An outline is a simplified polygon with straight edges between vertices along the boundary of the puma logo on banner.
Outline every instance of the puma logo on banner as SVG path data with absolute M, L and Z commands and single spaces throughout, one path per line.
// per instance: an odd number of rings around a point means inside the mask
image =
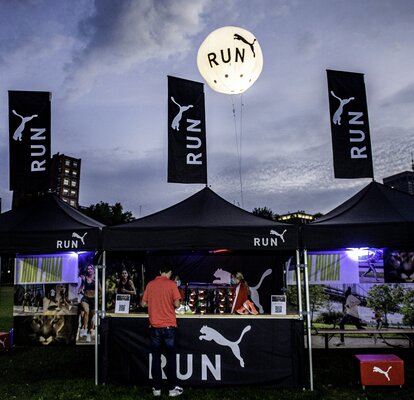
M 87 232 L 82 236 L 81 236 L 75 232 L 73 232 L 72 235 L 72 237 L 76 238 L 80 240 L 81 240 L 82 244 L 85 245 L 84 239 L 87 234 Z
M 388 379 L 386 380 L 390 381 L 389 372 L 392 368 L 392 366 L 389 366 L 386 372 L 379 367 L 375 366 L 373 368 L 373 372 L 380 373 L 378 374 L 382 374 Z
M 231 273 L 227 271 L 220 268 L 219 268 L 214 272 L 213 276 L 217 278 L 212 282 L 215 284 L 230 284 L 231 282 Z
M 277 237 L 281 238 L 282 242 L 285 243 L 284 236 L 284 234 L 288 231 L 285 229 L 282 233 L 278 233 L 278 232 L 274 230 L 270 230 L 270 234 L 272 235 L 279 236 Z
M 13 140 L 18 141 L 22 141 L 22 138 L 23 132 L 25 128 L 26 123 L 30 121 L 34 118 L 38 117 L 37 113 L 31 116 L 24 117 L 20 115 L 14 110 L 12 110 L 12 113 L 17 116 L 21 119 L 21 123 L 20 124 L 15 131 L 13 135 Z
M 272 273 L 272 269 L 267 269 L 262 275 L 257 285 L 253 287 L 249 285 L 251 299 L 255 305 L 259 308 L 259 313 L 263 314 L 264 310 L 260 302 L 260 297 L 258 291 L 264 279 Z
M 341 114 L 342 116 L 344 106 L 348 104 L 348 103 L 356 98 L 352 97 L 351 97 L 347 99 L 342 99 L 335 95 L 336 94 L 332 91 L 330 92 L 332 96 L 339 100 L 340 104 L 338 108 L 334 114 L 333 117 L 332 122 L 333 120 L 333 124 L 340 125 L 341 125 Z
M 287 232 L 286 228 L 282 233 L 280 233 L 272 229 L 269 233 L 269 234 L 277 237 L 273 238 L 275 237 L 264 237 L 260 238 L 256 237 L 253 238 L 253 243 L 255 247 L 277 247 L 278 245 L 278 237 L 285 244 L 285 240 L 284 236 Z
M 239 361 L 242 368 L 244 368 L 245 364 L 240 351 L 239 345 L 241 342 L 243 337 L 247 332 L 251 330 L 251 326 L 247 325 L 243 330 L 238 340 L 234 342 L 231 341 L 226 338 L 220 333 L 216 330 L 205 325 L 200 329 L 201 336 L 199 336 L 199 340 L 213 341 L 221 346 L 225 346 L 230 348 L 233 354 Z
M 175 101 L 174 97 L 171 96 L 171 100 L 179 107 L 179 110 L 177 114 L 174 118 L 172 122 L 171 127 L 174 130 L 179 131 L 179 125 L 182 118 L 183 113 L 193 107 L 193 105 L 183 106 L 182 106 L 178 103 Z
M 72 238 L 75 238 L 75 240 L 57 240 L 56 247 L 58 249 L 75 249 L 79 248 L 79 240 L 84 246 L 85 244 L 85 237 L 87 234 L 87 232 L 82 235 L 82 236 L 79 234 L 75 232 L 72 233 Z

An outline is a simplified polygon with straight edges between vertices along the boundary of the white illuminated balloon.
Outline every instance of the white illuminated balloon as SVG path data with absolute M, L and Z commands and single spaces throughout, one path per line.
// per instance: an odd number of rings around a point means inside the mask
M 198 69 L 205 80 L 211 88 L 221 93 L 230 94 L 237 94 L 242 93 L 252 86 L 259 76 L 263 67 L 263 56 L 259 43 L 253 34 L 245 29 L 233 26 L 226 26 L 218 29 L 210 33 L 203 42 L 198 50 L 197 61 Z

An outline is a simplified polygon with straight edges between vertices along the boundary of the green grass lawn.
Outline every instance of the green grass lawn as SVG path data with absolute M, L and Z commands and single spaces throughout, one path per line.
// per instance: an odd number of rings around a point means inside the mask
M 58 399 L 71 400 L 88 400 L 97 399 L 102 400 L 153 399 L 150 387 L 138 387 L 119 384 L 95 385 L 94 376 L 94 346 L 50 347 L 26 347 L 18 346 L 5 353 L 0 353 L 0 400 L 54 400 Z M 273 399 L 286 400 L 363 400 L 368 399 L 377 400 L 414 400 L 414 349 L 380 349 L 385 353 L 394 353 L 404 360 L 406 385 L 401 389 L 397 387 L 368 387 L 365 392 L 357 382 L 357 373 L 354 356 L 358 351 L 354 349 L 335 349 L 325 350 L 319 349 L 313 351 L 314 371 L 314 391 L 288 390 L 237 387 L 216 389 L 186 388 L 180 399 L 221 400 L 242 400 L 246 399 L 269 400 Z M 13 291 L 11 287 L 0 286 L 0 330 L 9 330 L 12 325 L 12 311 Z
M 0 331 L 8 331 L 12 328 L 13 324 L 13 286 L 0 286 Z

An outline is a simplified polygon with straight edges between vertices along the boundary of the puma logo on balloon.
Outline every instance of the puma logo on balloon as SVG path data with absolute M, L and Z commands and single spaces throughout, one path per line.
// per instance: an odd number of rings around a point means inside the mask
M 237 40 L 239 40 L 243 42 L 249 46 L 253 54 L 253 57 L 255 57 L 254 44 L 256 42 L 256 38 L 254 39 L 252 43 L 248 42 L 245 38 L 240 35 L 236 33 L 234 35 L 234 39 Z
M 230 348 L 234 355 L 239 361 L 242 368 L 244 368 L 245 364 L 243 359 L 241 356 L 239 345 L 243 337 L 247 332 L 251 330 L 251 326 L 247 325 L 243 330 L 238 340 L 234 342 L 231 341 L 226 338 L 220 333 L 216 330 L 205 325 L 200 329 L 201 336 L 199 336 L 199 340 L 204 340 L 217 342 L 216 343 L 221 346 L 226 346 Z

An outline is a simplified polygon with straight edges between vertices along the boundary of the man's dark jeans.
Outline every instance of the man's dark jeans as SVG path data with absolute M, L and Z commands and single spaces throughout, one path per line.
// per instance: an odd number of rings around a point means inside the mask
M 155 389 L 160 391 L 162 383 L 161 358 L 162 350 L 164 345 L 167 363 L 166 368 L 166 372 L 169 390 L 176 388 L 176 351 L 175 346 L 176 328 L 172 327 L 167 328 L 150 328 L 151 349 L 152 357 L 152 366 L 151 371 Z

